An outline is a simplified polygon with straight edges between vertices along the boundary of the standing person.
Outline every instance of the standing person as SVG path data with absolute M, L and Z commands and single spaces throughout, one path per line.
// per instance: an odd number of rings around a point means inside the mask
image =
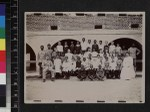
M 48 56 L 50 60 L 52 60 L 52 56 L 53 50 L 51 49 L 51 45 L 49 43 L 47 46 L 48 49 L 46 51 L 46 56 Z
M 119 56 L 121 56 L 122 49 L 119 44 L 117 44 L 116 49 L 116 54 L 117 58 Z
M 63 52 L 63 45 L 62 47 L 61 42 L 58 42 L 57 49 L 59 56 L 62 56 Z
M 137 48 L 136 49 L 135 44 L 131 44 L 133 45 L 128 49 L 128 51 L 130 55 L 133 59 L 133 61 L 135 72 L 136 70 L 136 56 L 140 54 L 141 51 Z
M 52 61 L 55 59 L 58 54 L 57 48 L 55 47 L 53 52 L 52 55 Z
M 98 52 L 97 53 L 95 49 L 93 49 L 91 54 L 92 56 L 92 58 L 97 58 Z
M 80 57 L 77 57 L 76 66 L 76 70 L 82 69 L 81 68 L 81 61 Z
M 102 40 L 100 40 L 98 46 L 99 46 L 99 50 L 102 50 L 103 52 L 104 47 L 102 43 Z
M 68 52 L 64 55 L 68 57 L 68 61 L 70 61 L 71 62 L 73 55 L 70 50 L 69 48 L 68 51 Z
M 109 51 L 110 55 L 116 54 L 115 53 L 116 49 L 116 45 L 115 47 L 114 42 L 111 42 L 111 45 L 109 47 Z
M 68 43 L 66 41 L 63 47 L 64 54 L 67 53 L 67 52 L 69 48 Z
M 94 48 L 96 52 L 99 52 L 99 47 L 96 40 L 94 40 L 94 44 L 92 46 L 92 52 L 93 50 Z
M 88 48 L 92 49 L 92 44 L 90 39 L 89 38 L 87 45 Z
M 105 56 L 104 69 L 104 74 L 107 78 L 108 80 L 110 77 L 110 63 L 107 56 L 106 58 Z
M 47 74 L 51 74 L 51 79 L 53 82 L 55 78 L 54 69 L 53 70 L 54 66 L 52 62 L 49 58 L 50 57 L 46 56 L 46 60 L 44 60 L 42 64 L 43 70 L 43 82 L 47 81 L 46 80 L 46 76 Z
M 85 51 L 86 53 L 87 47 L 87 43 L 85 42 L 85 38 L 82 38 L 81 47 L 81 49 L 84 55 Z
M 110 66 L 110 78 L 115 78 L 116 68 L 117 65 L 115 60 L 113 56 L 111 57 Z
M 108 41 L 105 41 L 104 49 L 104 53 L 106 53 L 107 50 L 109 53 L 109 48 Z
M 101 50 L 100 48 L 99 53 L 100 57 L 103 57 L 104 55 L 102 48 Z
M 76 53 L 76 54 L 80 54 L 81 52 L 81 46 L 79 41 L 77 41 L 77 43 L 75 47 Z
M 66 55 L 62 64 L 62 72 L 63 76 L 65 79 L 69 79 L 70 77 L 69 72 L 70 64 L 68 60 L 68 57 Z
M 62 62 L 58 55 L 57 55 L 55 60 L 54 58 L 54 64 L 55 74 L 56 78 L 62 78 L 62 73 L 61 75 L 62 71 L 61 70 L 62 66 Z
M 70 49 L 71 53 L 74 53 L 75 47 L 73 41 L 71 41 Z
M 70 72 L 71 76 L 75 76 L 76 66 L 76 62 L 74 57 L 72 57 L 72 59 L 70 63 Z
M 39 78 L 42 78 L 43 76 L 43 69 L 42 64 L 45 59 L 46 54 L 44 50 L 44 46 L 42 44 L 40 47 L 40 52 L 39 50 L 37 58 L 39 69 Z
M 126 52 L 126 56 L 123 61 L 123 66 L 121 72 L 120 78 L 123 79 L 127 79 L 128 80 L 134 78 L 135 78 L 135 74 L 136 76 L 133 64 L 133 57 L 130 56 L 128 52 Z
M 120 75 L 122 68 L 122 61 L 121 57 L 118 57 L 118 59 L 116 63 L 118 65 L 116 67 L 115 78 L 120 79 Z
M 128 51 L 124 45 L 122 48 L 122 54 L 121 52 L 123 59 L 126 55 L 126 54 Z
M 86 58 L 90 57 L 88 56 L 92 54 L 91 49 L 92 48 L 87 48 L 87 52 L 84 53 L 84 57 Z

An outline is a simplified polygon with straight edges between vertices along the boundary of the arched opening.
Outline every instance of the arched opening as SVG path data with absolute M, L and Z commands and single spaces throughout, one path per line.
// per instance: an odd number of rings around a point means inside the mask
M 31 45 L 30 47 L 27 43 L 26 46 L 26 57 L 27 63 L 26 61 L 27 66 L 26 70 L 27 68 L 27 71 L 36 71 L 36 64 L 35 60 L 36 62 L 36 57 L 35 53 L 31 47 Z
M 70 46 L 72 41 L 73 41 L 73 42 L 75 46 L 78 41 L 73 39 L 63 39 L 65 40 L 60 40 L 61 43 L 64 47 L 65 42 L 67 42 L 68 46 Z M 53 51 L 54 49 L 58 44 L 58 41 L 57 43 L 55 43 L 52 47 Z
M 121 39 L 117 39 L 113 41 L 115 45 L 119 44 L 121 47 L 122 49 L 123 47 L 124 46 L 127 51 L 132 45 L 133 44 L 134 44 L 136 48 L 137 48 L 141 51 L 139 55 L 137 55 L 136 59 L 137 59 L 136 63 L 137 71 L 142 71 L 142 64 L 143 54 L 142 56 L 143 53 L 142 48 L 142 44 L 137 41 L 133 39 L 125 38 L 119 38 Z M 109 46 L 111 43 L 110 41 Z

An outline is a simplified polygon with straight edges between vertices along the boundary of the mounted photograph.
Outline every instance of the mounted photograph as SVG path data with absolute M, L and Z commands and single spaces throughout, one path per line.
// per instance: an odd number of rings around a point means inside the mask
M 44 103 L 42 104 L 53 103 L 123 103 L 145 103 L 145 12 L 25 12 L 24 17 L 24 102 L 27 104 Z

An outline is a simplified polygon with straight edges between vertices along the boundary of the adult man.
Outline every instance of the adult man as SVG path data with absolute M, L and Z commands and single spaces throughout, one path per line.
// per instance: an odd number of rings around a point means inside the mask
M 81 47 L 82 52 L 83 52 L 84 54 L 87 49 L 87 43 L 85 42 L 85 38 L 82 38 Z
M 99 52 L 99 45 L 98 47 L 97 42 L 98 41 L 94 40 L 94 44 L 92 46 L 92 51 L 95 49 L 96 52 Z
M 53 70 L 54 66 L 52 62 L 49 58 L 50 57 L 46 56 L 46 60 L 44 60 L 42 64 L 43 70 L 43 82 L 47 81 L 46 80 L 46 76 L 47 74 L 51 74 L 51 79 L 53 82 L 55 77 L 54 72 L 54 68 Z
M 46 59 L 45 58 L 46 54 L 44 50 L 44 46 L 42 44 L 40 47 L 40 52 L 39 50 L 37 58 L 39 69 L 39 78 L 42 78 L 43 74 L 42 62 Z
M 121 48 L 119 44 L 117 44 L 116 49 L 116 56 L 118 56 L 116 57 L 121 56 L 122 49 Z
M 78 41 L 75 47 L 76 53 L 76 54 L 80 54 L 81 52 L 81 46 L 79 41 Z
M 103 52 L 104 47 L 102 43 L 102 40 L 100 40 L 98 46 L 99 46 L 99 50 L 102 50 Z
M 88 48 L 92 49 L 92 44 L 90 39 L 89 38 L 87 45 Z
M 104 53 L 106 53 L 106 51 L 110 52 L 109 51 L 108 41 L 105 41 L 104 49 Z
M 130 55 L 133 59 L 133 62 L 135 70 L 136 72 L 136 56 L 140 54 L 141 51 L 137 48 L 136 49 L 135 44 L 131 44 L 133 45 L 128 49 L 128 51 Z
M 48 56 L 50 60 L 52 60 L 52 56 L 53 50 L 51 49 L 51 45 L 49 43 L 47 46 L 48 49 L 46 51 L 46 56 Z
M 71 41 L 70 49 L 71 53 L 74 53 L 75 47 L 73 41 Z
M 62 56 L 63 52 L 63 45 L 62 47 L 61 42 L 58 42 L 57 49 L 59 56 Z
M 109 47 L 109 51 L 110 55 L 113 55 L 115 53 L 116 47 L 114 44 L 114 42 L 111 42 L 111 45 Z

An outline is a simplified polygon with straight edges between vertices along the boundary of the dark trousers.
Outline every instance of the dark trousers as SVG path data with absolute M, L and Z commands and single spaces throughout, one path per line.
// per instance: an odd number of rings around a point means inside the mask
M 104 70 L 104 75 L 108 80 L 110 77 L 110 70 Z
M 42 76 L 43 76 L 43 71 L 42 62 L 40 62 L 38 63 L 39 67 L 39 75 Z
M 115 73 L 115 78 L 120 79 L 121 70 L 116 70 Z

